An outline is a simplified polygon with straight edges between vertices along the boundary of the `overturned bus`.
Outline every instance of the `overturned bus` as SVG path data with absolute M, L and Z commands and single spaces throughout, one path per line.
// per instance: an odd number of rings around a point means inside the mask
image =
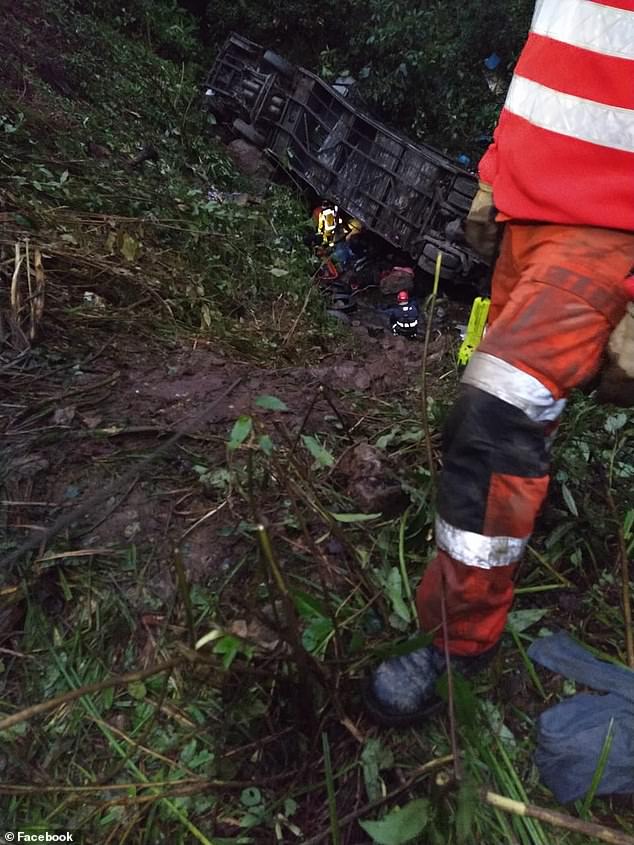
M 436 149 L 410 140 L 376 121 L 356 107 L 343 86 L 331 86 L 306 69 L 291 64 L 281 56 L 233 33 L 218 55 L 205 83 L 206 106 L 221 120 L 231 122 L 236 133 L 269 152 L 282 167 L 311 187 L 319 196 L 336 204 L 391 244 L 409 254 L 424 271 L 433 273 L 438 253 L 443 252 L 441 277 L 457 281 L 482 277 L 485 265 L 463 240 L 463 222 L 477 188 L 477 179 Z

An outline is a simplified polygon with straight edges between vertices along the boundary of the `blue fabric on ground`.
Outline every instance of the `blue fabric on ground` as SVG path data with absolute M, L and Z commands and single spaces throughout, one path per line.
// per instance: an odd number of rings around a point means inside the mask
M 561 804 L 583 798 L 589 790 L 609 728 L 610 721 L 614 719 L 612 744 L 597 795 L 634 792 L 634 672 L 598 659 L 565 633 L 558 634 L 535 640 L 528 651 L 530 658 L 549 669 L 574 681 L 608 694 L 600 695 L 580 693 L 545 711 L 538 720 L 538 747 L 534 758 L 542 780 Z

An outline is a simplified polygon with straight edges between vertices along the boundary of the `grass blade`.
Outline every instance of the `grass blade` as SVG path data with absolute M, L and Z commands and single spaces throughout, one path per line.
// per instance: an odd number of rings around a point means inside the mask
M 408 507 L 401 517 L 399 529 L 399 565 L 401 574 L 401 578 L 408 602 L 409 602 L 412 614 L 412 619 L 417 619 L 417 612 L 410 585 L 406 567 L 405 552 L 405 532 L 407 520 L 409 513 Z
M 611 718 L 608 727 L 603 745 L 600 753 L 595 771 L 588 791 L 584 799 L 580 812 L 580 816 L 584 819 L 588 818 L 591 805 L 595 797 L 606 767 L 612 745 L 613 739 L 614 718 Z
M 329 742 L 327 735 L 324 731 L 322 734 L 322 742 L 324 758 L 324 762 L 331 831 L 332 845 L 341 845 L 341 837 L 338 819 L 332 765 Z

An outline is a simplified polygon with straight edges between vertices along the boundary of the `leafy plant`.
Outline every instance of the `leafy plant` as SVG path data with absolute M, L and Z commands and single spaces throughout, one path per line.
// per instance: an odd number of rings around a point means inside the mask
M 430 815 L 430 802 L 425 799 L 415 799 L 404 806 L 392 811 L 379 821 L 362 820 L 358 823 L 371 837 L 377 845 L 404 845 L 419 836 L 426 828 Z

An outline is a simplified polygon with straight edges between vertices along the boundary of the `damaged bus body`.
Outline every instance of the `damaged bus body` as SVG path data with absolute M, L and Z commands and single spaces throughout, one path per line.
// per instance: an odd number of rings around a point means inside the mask
M 206 82 L 206 103 L 221 120 L 231 120 L 235 132 L 273 155 L 281 166 L 307 184 L 321 197 L 335 203 L 389 243 L 409 254 L 425 272 L 433 273 L 438 252 L 443 252 L 442 277 L 460 281 L 482 274 L 486 266 L 463 240 L 463 222 L 477 188 L 477 179 L 437 150 L 422 144 L 416 144 L 363 113 L 344 95 L 309 71 L 293 65 L 275 53 L 233 33 L 220 52 Z

